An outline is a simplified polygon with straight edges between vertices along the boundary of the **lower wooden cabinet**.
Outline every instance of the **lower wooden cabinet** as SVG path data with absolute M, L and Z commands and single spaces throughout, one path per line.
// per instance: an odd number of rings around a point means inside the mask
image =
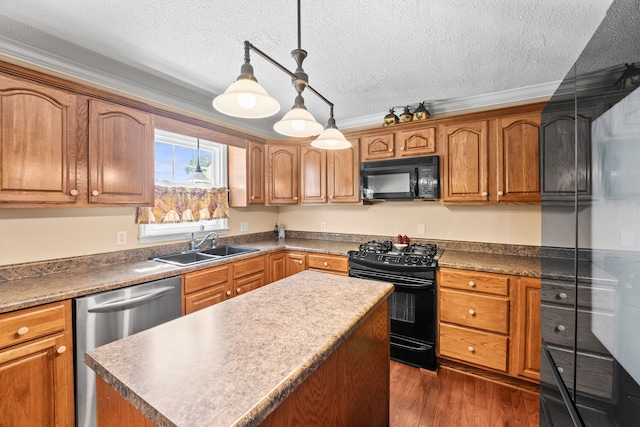
M 536 278 L 523 277 L 446 268 L 441 268 L 439 275 L 438 303 L 439 323 L 438 353 L 441 357 L 528 381 L 539 382 L 541 337 L 540 332 L 540 280 Z
M 285 257 L 285 277 L 287 277 L 307 269 L 307 255 L 305 252 L 301 252 L 287 251 Z
M 54 303 L 8 313 L 0 315 L 0 389 L 2 394 L 0 400 L 0 425 L 15 426 L 74 426 L 73 351 L 71 308 L 70 299 L 62 302 Z
M 313 253 L 309 253 L 307 257 L 308 267 L 311 270 L 315 270 L 342 275 L 348 275 L 348 260 L 346 256 Z
M 285 251 L 280 252 L 272 253 L 267 256 L 267 264 L 268 270 L 267 279 L 267 283 L 271 283 L 279 280 L 285 277 Z

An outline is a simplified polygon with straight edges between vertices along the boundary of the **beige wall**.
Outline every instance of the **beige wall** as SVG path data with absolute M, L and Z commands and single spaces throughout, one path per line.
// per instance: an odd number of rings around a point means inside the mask
M 399 234 L 421 238 L 528 245 L 540 246 L 540 206 L 446 206 L 431 202 L 385 202 L 366 206 L 322 206 L 281 207 L 279 211 L 279 221 L 289 229 L 321 232 L 321 225 L 324 221 L 327 232 L 368 234 L 373 235 L 395 236 Z M 425 236 L 418 235 L 418 224 L 425 224 Z
M 151 245 L 139 245 L 138 240 L 138 226 L 135 222 L 136 208 L 73 208 L 67 209 L 0 209 L 0 265 L 6 265 L 116 251 L 137 248 Z M 245 234 L 240 232 L 240 221 L 249 222 L 249 233 L 271 231 L 277 221 L 278 209 L 273 207 L 264 208 L 230 209 L 230 235 Z M 127 245 L 116 246 L 116 234 L 120 231 L 127 231 Z
M 321 223 L 325 222 L 326 232 L 365 234 L 391 236 L 405 234 L 411 237 L 540 246 L 540 208 L 536 206 L 445 206 L 430 202 L 387 202 L 368 206 L 313 206 L 238 208 L 230 210 L 230 235 L 240 235 L 240 222 L 249 222 L 249 233 L 271 231 L 277 222 L 285 224 L 287 229 L 321 232 Z M 138 226 L 135 222 L 135 208 L 87 208 L 81 209 L 0 209 L 0 265 L 6 265 L 116 251 L 147 246 L 138 244 Z M 118 231 L 127 231 L 127 244 L 123 246 L 116 245 L 116 235 Z M 426 236 L 418 236 L 418 224 L 425 224 Z

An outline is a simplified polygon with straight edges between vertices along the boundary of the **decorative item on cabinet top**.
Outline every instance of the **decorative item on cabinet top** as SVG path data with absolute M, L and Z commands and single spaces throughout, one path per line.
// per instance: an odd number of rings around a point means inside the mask
M 420 102 L 413 112 L 413 114 L 410 110 L 411 106 L 397 107 L 391 107 L 388 114 L 384 118 L 383 122 L 383 126 L 389 126 L 394 125 L 400 123 L 407 123 L 413 121 L 420 121 L 428 119 L 430 115 L 424 104 L 426 102 Z M 403 108 L 403 112 L 401 113 L 399 117 L 395 114 L 395 108 Z

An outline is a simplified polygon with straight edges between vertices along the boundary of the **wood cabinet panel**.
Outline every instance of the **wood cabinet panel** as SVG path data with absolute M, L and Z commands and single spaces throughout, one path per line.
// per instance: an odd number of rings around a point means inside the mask
M 231 297 L 232 293 L 230 282 L 225 282 L 220 284 L 210 286 L 206 289 L 189 294 L 184 296 L 184 314 L 186 315 L 213 305 L 223 301 Z
M 62 304 L 54 304 L 52 305 L 39 306 L 27 309 L 0 315 L 0 349 L 54 333 L 64 331 L 65 327 L 65 311 L 66 307 Z
M 70 93 L 22 80 L 0 75 L 0 203 L 76 203 L 79 194 L 77 185 L 78 165 L 76 126 L 76 97 Z
M 154 130 L 151 114 L 103 101 L 91 99 L 89 106 L 89 203 L 103 203 L 130 204 L 138 206 L 152 205 L 154 194 Z
M 392 131 L 387 133 L 363 136 L 361 140 L 361 156 L 362 161 L 378 160 L 394 158 L 395 156 L 395 135 Z
M 251 205 L 260 205 L 265 203 L 265 145 L 252 142 L 248 142 L 246 148 L 228 146 L 228 168 L 229 202 L 231 207 L 245 207 Z
M 300 150 L 300 174 L 301 188 L 300 203 L 327 203 L 327 150 L 323 150 L 310 146 L 303 146 Z
M 441 324 L 439 333 L 440 349 L 440 354 L 474 364 L 487 367 L 498 370 L 503 372 L 507 371 L 508 338 L 494 333 L 477 331 L 452 325 L 445 324 Z
M 298 156 L 298 147 L 294 146 L 286 146 L 266 145 L 267 167 L 267 199 L 266 204 L 270 205 L 279 204 L 297 204 L 299 197 L 298 180 L 299 163 Z
M 607 399 L 611 399 L 613 395 L 614 361 L 611 357 L 578 352 L 576 361 L 580 374 L 577 378 L 576 388 L 582 393 L 587 393 L 591 395 Z M 549 350 L 564 382 L 568 387 L 572 386 L 574 378 L 573 361 L 573 352 L 562 348 L 549 346 Z
M 359 141 L 356 139 L 350 139 L 352 147 L 341 150 L 332 150 L 327 153 L 327 183 L 328 199 L 330 203 L 356 203 L 360 201 L 360 184 L 359 169 L 360 165 L 359 154 Z
M 539 135 L 540 113 L 529 113 L 523 115 L 501 118 L 497 119 L 496 146 L 496 173 L 497 179 L 496 198 L 497 202 L 539 202 L 540 198 L 539 159 Z
M 265 284 L 263 272 L 259 272 L 234 280 L 234 286 L 235 294 L 238 295 L 246 293 L 256 289 L 262 286 Z
M 541 332 L 547 342 L 572 348 L 574 345 L 574 337 L 576 325 L 574 318 L 574 312 L 573 308 L 556 306 L 545 303 L 541 305 Z M 597 324 L 601 328 L 602 336 L 614 337 L 615 318 L 614 314 L 577 309 L 577 347 L 585 351 L 591 351 L 599 353 L 607 354 L 608 352 L 604 346 L 596 336 L 592 333 L 591 324 Z
M 409 130 L 399 131 L 395 133 L 397 145 L 396 156 L 399 157 L 411 157 L 429 155 L 436 152 L 436 144 L 437 126 L 429 126 Z
M 287 277 L 307 269 L 307 254 L 303 252 L 298 252 L 286 251 L 285 268 L 285 273 L 286 277 Z
M 309 269 L 318 270 L 336 274 L 348 275 L 348 258 L 345 256 L 341 256 L 325 254 L 318 254 L 310 253 L 307 255 L 308 267 Z
M 32 331 L 45 330 L 56 332 L 36 337 L 32 334 L 30 339 L 6 347 L 0 351 L 0 383 L 3 393 L 0 403 L 3 424 L 14 426 L 74 426 L 73 357 L 73 347 L 71 316 L 71 302 L 66 301 L 4 314 L 0 316 L 5 326 L 23 324 Z M 49 325 L 62 323 L 63 327 L 39 326 L 40 320 Z M 33 313 L 48 313 L 43 317 Z M 14 315 L 18 321 L 12 322 Z M 53 320 L 50 315 L 58 318 Z
M 441 140 L 444 147 L 443 178 L 442 186 L 443 192 L 442 199 L 446 202 L 487 201 L 489 194 L 488 121 L 482 121 L 472 122 L 443 126 L 441 130 Z
M 504 298 L 493 297 L 481 295 L 442 289 L 440 292 L 440 320 L 442 321 L 500 333 L 509 334 L 509 300 Z
M 540 279 L 534 278 L 519 278 L 518 303 L 518 328 L 517 349 L 518 353 L 517 368 L 517 375 L 540 381 L 540 375 L 541 336 L 540 323 Z
M 229 266 L 227 265 L 188 273 L 183 276 L 183 285 L 184 293 L 188 294 L 216 285 L 228 282 L 230 278 Z
M 272 253 L 268 255 L 268 274 L 267 283 L 271 283 L 284 278 L 285 276 L 285 252 Z
M 259 256 L 236 262 L 233 263 L 233 278 L 236 279 L 250 275 L 258 272 L 263 273 L 265 270 L 265 256 Z
M 472 271 L 441 268 L 440 286 L 463 290 L 465 291 L 486 293 L 506 296 L 509 294 L 510 280 L 510 276 Z

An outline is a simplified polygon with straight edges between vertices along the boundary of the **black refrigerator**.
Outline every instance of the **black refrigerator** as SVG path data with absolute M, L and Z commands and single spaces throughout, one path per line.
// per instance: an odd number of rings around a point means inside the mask
M 541 301 L 541 329 L 542 335 L 540 413 L 540 426 L 640 426 L 640 0 L 616 0 L 611 5 L 603 21 L 543 111 L 540 132 L 540 157 L 542 200 Z

